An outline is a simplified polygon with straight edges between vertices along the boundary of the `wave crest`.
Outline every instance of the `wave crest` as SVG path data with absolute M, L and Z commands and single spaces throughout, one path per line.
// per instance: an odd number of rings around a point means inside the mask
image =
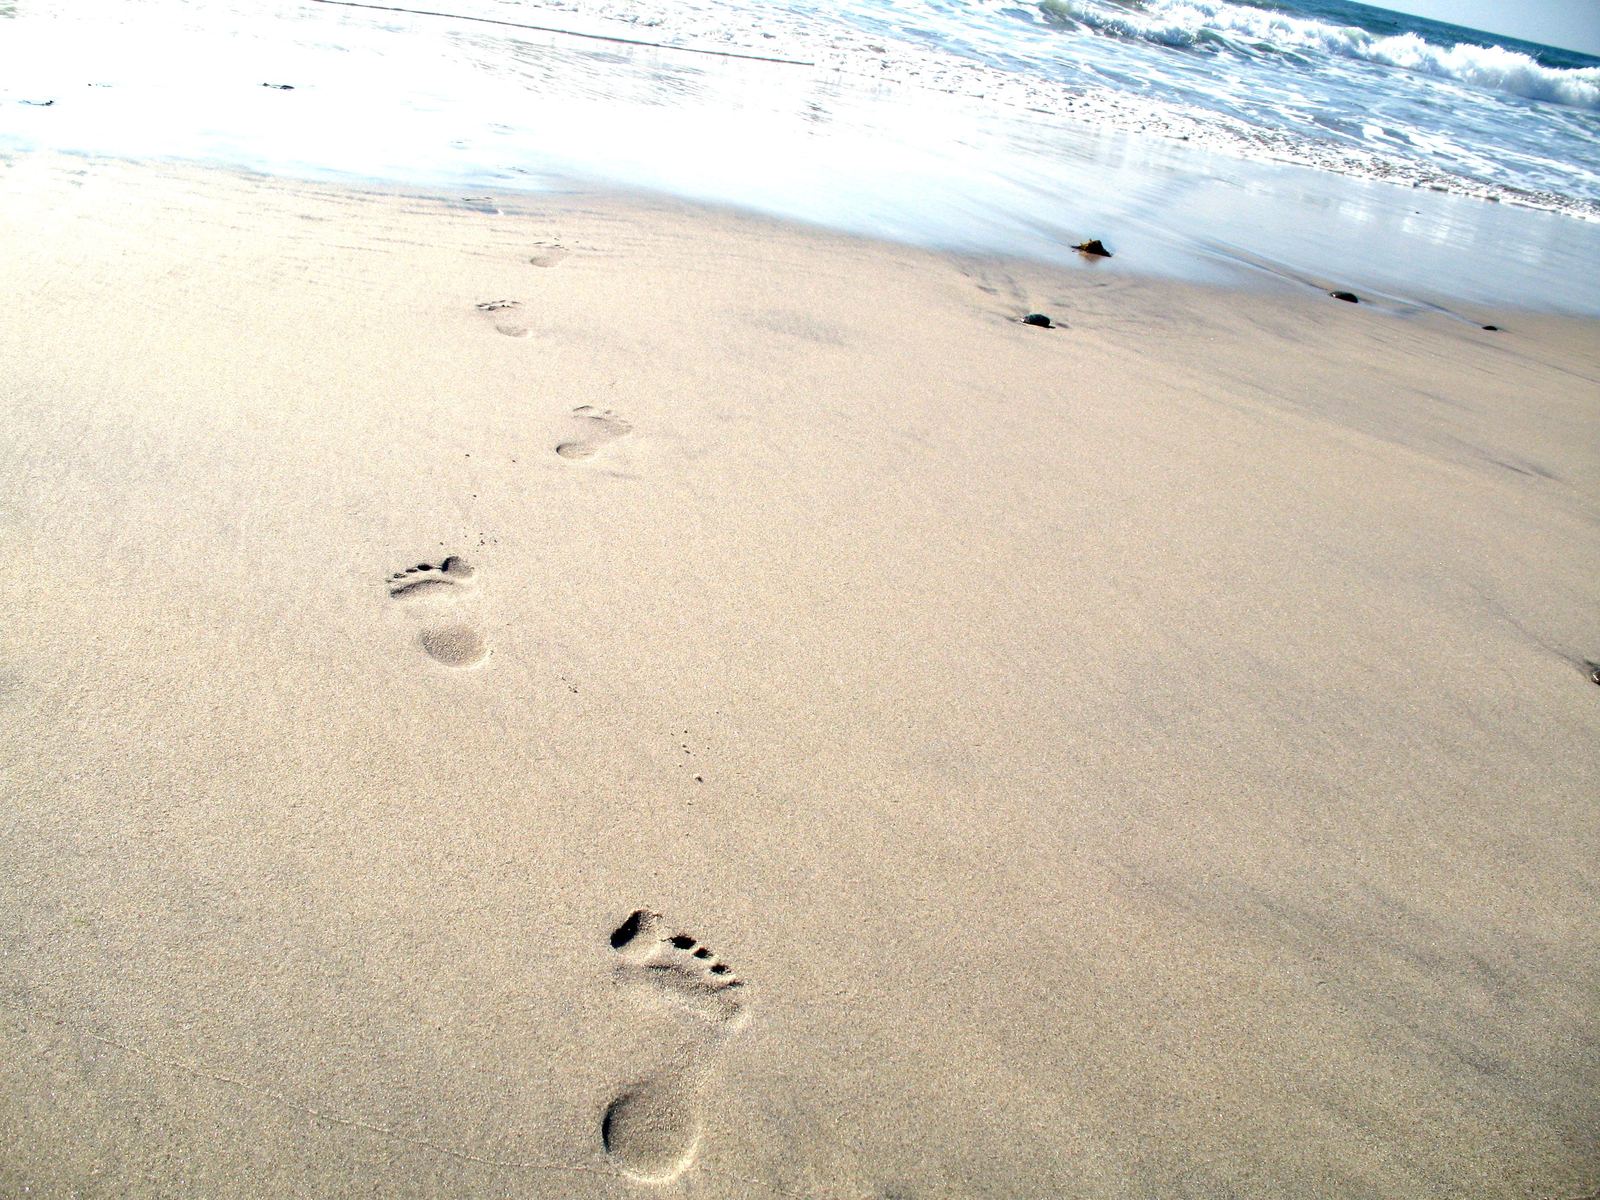
M 1538 63 L 1529 56 L 1506 48 L 1459 44 L 1446 48 L 1429 43 L 1413 33 L 1373 40 L 1356 56 L 1383 64 L 1456 80 L 1470 85 L 1529 98 L 1592 110 L 1600 110 L 1600 68 L 1551 68 Z
M 1213 0 L 1150 0 L 1118 3 L 1114 0 L 1042 0 L 1039 11 L 1052 24 L 1085 26 L 1097 32 L 1179 48 L 1222 46 L 1243 53 L 1316 51 L 1438 77 L 1478 88 L 1600 112 L 1600 68 L 1561 68 L 1545 66 L 1524 53 L 1501 47 L 1459 43 L 1448 47 L 1430 43 L 1414 32 L 1384 37 L 1358 27 L 1335 25 L 1291 14 Z

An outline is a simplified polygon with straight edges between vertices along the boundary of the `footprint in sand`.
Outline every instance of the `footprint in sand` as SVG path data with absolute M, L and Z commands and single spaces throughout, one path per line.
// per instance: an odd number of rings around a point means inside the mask
M 660 914 L 641 909 L 630 914 L 610 935 L 610 945 L 618 957 L 616 972 L 619 983 L 637 988 L 640 1005 L 677 1034 L 667 1039 L 661 1059 L 621 1088 L 606 1106 L 600 1120 L 600 1136 L 606 1155 L 627 1176 L 639 1182 L 670 1183 L 693 1163 L 701 1138 L 700 1107 L 708 1094 L 720 1047 L 744 1025 L 748 1014 L 741 980 L 711 950 L 687 934 L 672 931 Z
M 598 409 L 591 405 L 582 405 L 572 411 L 572 415 L 580 424 L 581 434 L 573 439 L 561 442 L 555 448 L 556 453 L 565 458 L 575 460 L 591 457 L 604 445 L 629 433 L 632 428 L 628 422 L 611 411 Z
M 471 590 L 476 571 L 460 556 L 449 556 L 439 564 L 421 563 L 390 575 L 386 582 L 390 597 L 407 602 L 437 601 L 449 605 L 452 611 L 465 592 Z M 481 634 L 474 625 L 460 620 L 435 619 L 440 615 L 432 611 L 437 605 L 420 606 L 429 623 L 418 636 L 421 646 L 430 657 L 445 665 L 458 668 L 474 666 L 488 658 L 488 649 Z
M 556 266 L 570 255 L 571 251 L 557 243 L 536 243 L 536 251 L 528 259 L 529 263 L 539 268 L 550 268 Z
M 462 557 L 451 555 L 437 566 L 425 563 L 406 568 L 390 576 L 386 582 L 391 596 L 397 598 L 404 596 L 414 597 L 445 592 L 467 585 L 475 577 L 476 571 Z
M 507 336 L 520 338 L 527 336 L 530 331 L 528 327 L 517 320 L 517 313 L 521 306 L 521 301 L 509 299 L 499 299 L 475 304 L 476 310 L 492 321 L 496 330 Z

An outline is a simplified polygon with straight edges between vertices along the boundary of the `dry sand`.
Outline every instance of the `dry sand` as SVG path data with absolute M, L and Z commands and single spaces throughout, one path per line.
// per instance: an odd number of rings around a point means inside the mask
M 954 259 L 663 203 L 531 197 L 504 211 L 173 169 L 19 157 L 0 170 L 0 548 L 0 769 L 0 1195 L 16 1196 L 1570 1197 L 1600 1188 L 1600 695 L 1584 663 L 1600 655 L 1600 340 L 1595 323 L 1495 312 L 1496 334 L 1443 314 L 1329 300 L 1315 290 L 1209 291 L 1131 277 L 1121 260 L 1082 270 Z M 1068 323 L 1048 332 L 1016 321 L 1037 309 Z

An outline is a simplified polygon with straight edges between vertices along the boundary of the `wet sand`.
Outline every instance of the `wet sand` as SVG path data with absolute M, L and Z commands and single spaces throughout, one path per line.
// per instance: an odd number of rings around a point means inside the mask
M 578 196 L 462 204 L 194 171 L 25 156 L 6 164 L 0 208 L 0 480 L 0 774 L 0 1192 L 6 1195 L 968 1197 L 1579 1196 L 1597 1187 L 1600 694 L 1593 583 L 1600 571 L 1600 340 L 1592 320 L 1335 302 L 1318 287 L 1225 292 L 1137 277 L 1121 257 L 1091 271 L 939 255 L 664 202 Z

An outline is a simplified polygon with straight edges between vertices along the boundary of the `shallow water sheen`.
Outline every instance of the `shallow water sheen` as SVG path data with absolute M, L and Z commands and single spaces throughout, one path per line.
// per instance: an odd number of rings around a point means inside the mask
M 542 188 L 573 181 L 663 190 L 858 232 L 962 250 L 1073 260 L 1071 242 L 1102 237 L 1118 257 L 1098 266 L 1227 281 L 1263 274 L 1325 288 L 1351 288 L 1381 302 L 1437 299 L 1600 313 L 1600 223 L 1292 165 L 1246 161 L 1196 143 L 1120 129 L 1101 103 L 1062 97 L 1060 114 L 821 65 L 740 60 L 489 24 L 306 2 L 267 12 L 227 0 L 156 0 L 136 7 L 103 3 L 0 9 L 0 146 L 196 160 L 287 174 L 453 190 Z M 461 10 L 582 32 L 781 57 L 807 52 L 805 43 L 745 27 L 713 36 L 527 4 L 481 4 Z

